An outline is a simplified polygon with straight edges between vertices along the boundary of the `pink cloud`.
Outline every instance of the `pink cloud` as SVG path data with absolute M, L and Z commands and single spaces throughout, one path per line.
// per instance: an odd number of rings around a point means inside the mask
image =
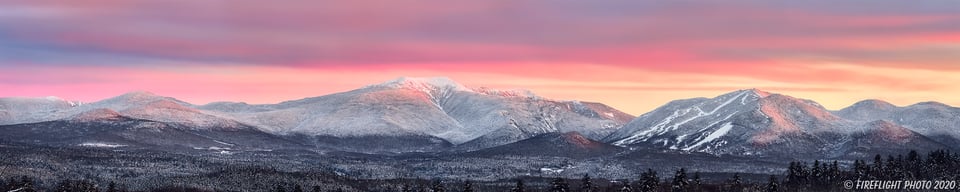
M 692 92 L 712 94 L 725 89 L 756 87 L 803 93 L 845 92 L 862 87 L 872 90 L 950 92 L 955 86 L 897 74 L 860 71 L 876 69 L 901 69 L 927 75 L 923 70 L 940 72 L 933 77 L 948 77 L 958 71 L 956 51 L 960 38 L 959 16 L 934 4 L 953 2 L 928 1 L 926 6 L 911 6 L 917 3 L 864 5 L 830 1 L 780 2 L 747 1 L 709 2 L 497 1 L 451 2 L 431 0 L 368 1 L 290 1 L 282 3 L 257 1 L 112 1 L 53 1 L 17 0 L 0 2 L 0 81 L 0 95 L 66 95 L 82 93 L 80 99 L 93 100 L 133 90 L 145 89 L 163 94 L 188 97 L 201 102 L 220 99 L 265 102 L 331 93 L 398 76 L 424 75 L 461 77 L 462 81 L 481 84 L 491 77 L 506 79 L 491 85 L 510 87 L 529 86 L 562 98 L 602 96 L 580 95 L 563 89 L 602 91 L 618 103 L 629 103 L 630 94 Z M 296 91 L 319 83 L 316 90 Z M 350 78 L 339 74 L 358 74 Z

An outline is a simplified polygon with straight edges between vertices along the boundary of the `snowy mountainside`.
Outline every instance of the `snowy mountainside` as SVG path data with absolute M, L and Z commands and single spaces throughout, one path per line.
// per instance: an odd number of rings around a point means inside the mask
M 854 120 L 865 120 L 890 116 L 894 111 L 898 110 L 899 107 L 887 102 L 879 100 L 873 99 L 866 100 L 860 101 L 838 111 L 835 111 L 834 114 L 847 119 Z
M 326 143 L 349 142 L 341 139 L 399 138 L 381 140 L 392 140 L 413 144 L 419 143 L 430 146 L 457 145 L 464 144 L 464 149 L 478 149 L 510 143 L 546 133 L 567 132 L 576 131 L 591 139 L 601 139 L 634 117 L 603 104 L 577 101 L 557 101 L 545 99 L 525 90 L 509 90 L 505 91 L 483 88 L 471 89 L 447 78 L 408 78 L 404 77 L 350 91 L 271 104 L 250 104 L 235 102 L 217 102 L 198 106 L 169 97 L 160 96 L 147 92 L 133 92 L 91 103 L 80 105 L 56 99 L 41 98 L 0 100 L 6 109 L 17 109 L 0 111 L 0 121 L 8 125 L 39 122 L 84 123 L 129 119 L 171 124 L 173 128 L 202 130 L 209 129 L 223 130 L 252 128 L 270 134 L 300 138 L 302 142 L 322 144 Z M 404 149 L 418 150 L 422 148 L 408 147 Z
M 133 118 L 181 124 L 197 129 L 216 128 L 226 128 L 241 127 L 240 123 L 230 119 L 204 113 L 194 108 L 193 105 L 173 98 L 160 96 L 147 92 L 132 92 L 120 96 L 88 104 L 77 108 L 80 111 L 86 111 L 102 109 L 109 109 L 115 111 L 120 114 Z
M 698 98 L 674 101 L 641 116 L 632 121 L 619 130 L 606 137 L 605 141 L 622 146 L 640 146 L 719 154 L 758 154 L 774 152 L 788 148 L 812 148 L 817 149 L 830 147 L 829 139 L 820 137 L 823 133 L 848 132 L 846 128 L 850 126 L 843 120 L 829 113 L 821 106 L 814 102 L 778 94 L 774 94 L 754 89 L 736 91 L 711 98 Z
M 39 105 L 28 103 L 41 108 L 29 107 L 14 106 L 17 110 L 32 115 L 25 118 L 0 119 L 1 124 L 14 124 L 61 120 L 68 120 L 78 118 L 89 121 L 98 116 L 109 118 L 116 115 L 123 115 L 131 118 L 181 124 L 191 129 L 226 128 L 241 127 L 240 123 L 231 119 L 203 113 L 190 104 L 173 98 L 160 96 L 147 92 L 137 91 L 91 103 L 77 104 L 59 100 L 53 103 L 43 103 L 47 105 Z
M 831 112 L 813 101 L 753 89 L 736 91 L 711 98 L 697 98 L 673 101 L 653 111 L 642 115 L 607 137 L 603 140 L 620 146 L 668 149 L 672 150 L 718 154 L 751 155 L 777 155 L 791 157 L 823 157 L 828 158 L 892 152 L 899 150 L 938 148 L 952 149 L 960 142 L 951 135 L 956 129 L 950 127 L 958 125 L 960 116 L 956 109 L 942 104 L 929 102 L 903 107 L 898 107 L 879 100 L 869 100 L 860 102 L 840 111 Z
M 885 120 L 905 127 L 945 144 L 956 146 L 960 145 L 960 108 L 953 107 L 942 103 L 934 102 L 923 102 L 907 106 L 901 107 L 877 100 L 863 100 L 843 109 L 834 112 L 837 116 L 856 121 L 872 121 Z
M 232 117 L 244 123 L 257 126 L 268 132 L 287 135 L 294 134 L 345 137 L 376 136 L 434 136 L 455 144 L 461 144 L 477 140 L 483 147 L 514 142 L 543 133 L 577 131 L 596 139 L 601 138 L 622 125 L 630 116 L 607 106 L 596 103 L 562 102 L 543 99 L 527 91 L 499 91 L 485 88 L 471 89 L 446 78 L 409 78 L 405 77 L 346 92 L 279 103 L 272 105 L 249 105 L 238 103 L 218 103 L 197 107 L 209 113 Z
M 83 104 L 79 102 L 72 102 L 61 99 L 57 97 L 49 96 L 51 97 L 36 98 L 16 97 L 0 98 L 0 125 L 26 123 L 38 122 L 50 120 L 51 117 L 59 112 Z
M 479 131 L 487 131 L 483 135 L 463 145 L 463 149 L 472 149 L 490 147 L 509 143 L 546 133 L 578 132 L 591 139 L 599 140 L 623 125 L 627 121 L 620 121 L 616 115 L 612 117 L 598 114 L 616 114 L 627 115 L 619 111 L 613 110 L 591 110 L 580 103 L 569 101 L 556 101 L 528 98 L 466 95 L 455 99 L 469 101 L 452 103 L 448 107 L 448 114 L 462 122 L 466 125 L 470 125 Z M 487 105 L 475 105 L 471 103 L 487 103 Z
M 322 135 L 339 137 L 386 136 L 440 135 L 458 127 L 458 123 L 444 114 L 435 103 L 435 99 L 425 92 L 420 91 L 422 87 L 415 89 L 406 89 L 368 86 L 366 88 L 323 96 L 284 102 L 278 104 L 241 107 L 228 110 L 207 105 L 200 108 L 207 112 L 231 117 L 247 124 L 254 125 L 267 132 L 284 135 L 300 134 L 309 135 Z
M 578 137 L 623 147 L 715 154 L 750 155 L 786 155 L 838 157 L 853 154 L 922 147 L 960 146 L 960 109 L 936 102 L 927 102 L 901 107 L 878 100 L 866 100 L 832 113 L 814 101 L 751 89 L 734 91 L 711 98 L 698 98 L 675 100 L 640 116 L 635 117 L 600 103 L 550 100 L 526 90 L 497 90 L 486 88 L 469 88 L 447 78 L 409 78 L 405 77 L 344 92 L 271 104 L 250 104 L 238 102 L 215 102 L 205 105 L 196 105 L 147 92 L 133 92 L 92 103 L 69 102 L 55 97 L 39 98 L 0 98 L 0 125 L 31 124 L 46 127 L 75 125 L 89 127 L 98 123 L 128 121 L 124 123 L 108 123 L 104 125 L 154 126 L 159 125 L 176 133 L 205 137 L 237 131 L 249 136 L 267 134 L 309 146 L 314 150 L 369 152 L 473 151 L 510 144 L 544 135 L 576 132 Z M 35 129 L 10 129 L 18 131 Z
M 0 125 L 0 141 L 60 147 L 66 146 L 128 148 L 145 148 L 166 151 L 182 151 L 194 153 L 230 153 L 238 151 L 263 150 L 294 148 L 301 148 L 300 144 L 281 137 L 264 133 L 250 127 L 245 127 L 227 130 L 201 129 L 186 127 L 183 124 L 152 121 L 127 117 L 120 115 L 104 118 L 103 114 L 111 114 L 112 109 L 95 110 L 92 114 L 84 114 L 80 116 L 96 116 L 97 120 L 82 119 L 50 121 L 10 125 Z
M 868 158 L 873 155 L 878 154 L 886 154 L 919 149 L 951 149 L 951 146 L 934 140 L 934 139 L 890 121 L 884 120 L 876 120 L 878 121 L 862 122 L 858 124 L 859 129 L 848 136 L 841 139 L 844 143 L 840 146 L 845 153 L 834 155 L 841 156 L 846 156 L 854 158 Z

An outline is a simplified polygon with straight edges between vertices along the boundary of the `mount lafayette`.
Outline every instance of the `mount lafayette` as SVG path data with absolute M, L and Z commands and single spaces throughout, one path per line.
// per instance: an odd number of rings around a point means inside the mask
M 890 150 L 939 148 L 952 148 L 960 144 L 960 109 L 933 102 L 920 103 L 901 108 L 879 100 L 862 101 L 840 111 L 829 111 L 813 101 L 753 89 L 736 91 L 715 97 L 676 100 L 636 118 L 603 104 L 577 101 L 553 101 L 523 90 L 503 91 L 483 88 L 471 89 L 445 78 L 401 78 L 342 93 L 265 105 L 225 102 L 196 105 L 146 92 L 134 92 L 92 103 L 69 102 L 55 97 L 39 98 L 0 98 L 0 138 L 5 141 L 57 146 L 99 146 L 149 148 L 169 150 L 217 149 L 224 154 L 248 150 L 302 149 L 316 151 L 340 151 L 374 153 L 472 151 L 506 145 L 545 134 L 560 133 L 578 134 L 584 139 L 617 147 L 641 148 L 747 156 L 787 155 L 798 158 L 833 158 L 886 152 Z

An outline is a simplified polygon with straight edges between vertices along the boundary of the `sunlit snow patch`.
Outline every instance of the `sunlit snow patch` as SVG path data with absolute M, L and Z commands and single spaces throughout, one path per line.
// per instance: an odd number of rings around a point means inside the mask
M 231 150 L 231 148 L 224 148 L 212 146 L 207 148 L 199 147 L 193 147 L 193 149 L 198 150 Z
M 712 133 L 702 140 L 693 145 L 683 149 L 688 151 L 697 147 L 701 145 L 712 141 L 726 134 L 731 130 L 733 126 L 731 122 L 727 122 L 720 128 Z
M 544 168 L 540 168 L 541 173 L 554 174 L 558 174 L 563 172 L 565 170 L 561 168 L 557 168 L 545 167 Z
M 86 147 L 94 147 L 109 148 L 113 148 L 124 147 L 128 145 L 112 144 L 107 143 L 91 142 L 85 142 L 87 143 L 82 143 L 77 146 Z

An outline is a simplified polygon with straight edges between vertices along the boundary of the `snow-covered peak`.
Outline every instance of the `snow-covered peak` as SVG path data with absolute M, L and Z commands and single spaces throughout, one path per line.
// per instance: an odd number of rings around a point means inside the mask
M 889 110 L 897 108 L 898 107 L 894 105 L 885 101 L 873 99 L 870 99 L 866 100 L 860 101 L 844 109 L 845 110 L 849 109 L 850 110 L 855 110 L 853 109 L 860 110 Z
M 381 88 L 404 89 L 415 90 L 430 94 L 440 91 L 454 91 L 467 92 L 493 96 L 508 97 L 517 97 L 537 99 L 542 99 L 530 90 L 523 89 L 501 90 L 484 87 L 473 89 L 463 85 L 446 77 L 401 77 L 382 83 L 367 86 L 363 88 Z
M 49 101 L 65 101 L 64 99 L 54 96 L 48 96 L 46 97 L 43 98 Z
M 0 98 L 0 125 L 38 122 L 49 119 L 56 114 L 74 107 L 73 103 L 54 97 L 37 97 L 33 98 L 29 97 L 8 97 L 6 98 Z
M 918 106 L 931 107 L 948 108 L 952 108 L 952 106 L 942 103 L 934 101 L 925 101 L 927 102 L 923 102 L 917 103 L 911 106 Z
M 171 97 L 160 96 L 147 91 L 134 91 L 118 96 L 110 98 L 93 103 L 89 103 L 89 105 L 94 105 L 97 107 L 102 107 L 109 108 L 114 110 L 121 111 L 131 107 L 145 106 L 148 105 L 158 105 L 162 104 L 168 107 L 185 108 L 192 106 L 192 104 L 181 101 Z
M 493 89 L 485 87 L 481 87 L 473 90 L 476 92 L 487 95 L 490 95 L 506 97 L 512 97 L 537 98 L 541 98 L 533 92 L 529 90 L 524 89 L 502 90 Z
M 111 98 L 92 103 L 86 104 L 64 114 L 66 118 L 72 117 L 77 120 L 115 119 L 121 116 L 124 117 L 185 125 L 191 128 L 199 129 L 212 128 L 236 128 L 240 124 L 231 119 L 209 114 L 195 108 L 196 106 L 176 99 L 171 97 L 160 96 L 149 92 L 141 91 L 135 91 Z
M 858 106 L 874 106 L 882 108 L 887 108 L 896 107 L 896 106 L 888 102 L 882 100 L 872 99 L 867 99 L 869 100 L 864 100 L 856 103 L 853 105 Z
M 101 104 L 108 103 L 146 103 L 159 100 L 163 100 L 165 98 L 149 92 L 143 91 L 132 91 L 134 92 L 129 92 L 121 95 L 109 98 L 96 102 Z
M 80 106 L 84 104 L 84 102 L 80 101 L 71 101 L 55 96 L 48 96 L 42 98 L 50 102 L 61 103 L 66 103 L 70 105 L 71 107 L 75 107 Z
M 701 98 L 673 101 L 635 119 L 613 134 L 607 137 L 607 141 L 623 146 L 644 143 L 675 149 L 693 151 L 708 151 L 715 150 L 729 140 L 719 139 L 723 137 L 740 138 L 750 137 L 753 142 L 766 144 L 777 140 L 784 135 L 804 131 L 810 131 L 827 129 L 835 122 L 841 120 L 813 101 L 752 89 L 745 89 L 728 93 L 712 98 Z
M 48 96 L 44 97 L 0 97 L 0 101 L 1 100 L 8 102 L 28 102 L 26 103 L 33 102 L 33 103 L 40 102 L 65 103 L 69 103 L 70 101 L 54 96 Z
M 761 100 L 766 99 L 771 96 L 776 96 L 780 94 L 777 94 L 759 90 L 760 89 L 744 89 L 731 92 L 720 95 L 713 98 L 696 98 L 685 100 L 677 100 L 683 102 L 700 102 L 705 104 L 710 103 L 730 103 L 738 105 L 748 105 L 752 103 L 755 103 Z M 671 102 L 674 104 L 679 104 L 675 103 Z
M 734 95 L 744 94 L 754 96 L 761 98 L 764 98 L 772 94 L 772 93 L 755 88 L 750 88 L 752 89 L 744 89 L 733 92 L 728 94 L 736 94 Z
M 62 99 L 58 97 L 48 96 L 50 97 L 14 97 L 0 98 L 0 111 L 6 110 L 18 113 L 51 112 L 68 109 L 72 107 L 75 107 L 81 104 L 80 102 L 73 102 Z
M 847 107 L 835 112 L 839 116 L 850 119 L 855 120 L 870 120 L 883 119 L 888 117 L 895 111 L 899 110 L 899 107 L 884 101 L 880 100 L 871 99 L 857 102 Z
M 113 98 L 120 98 L 128 100 L 137 100 L 152 99 L 158 98 L 162 97 L 151 92 L 145 91 L 132 91 Z
M 471 91 L 470 89 L 446 77 L 401 77 L 396 79 L 392 80 L 379 84 L 367 86 L 368 87 L 384 87 L 406 89 L 420 90 L 425 92 L 429 92 L 429 90 L 439 89 L 443 88 L 444 89 L 450 88 L 459 91 Z

